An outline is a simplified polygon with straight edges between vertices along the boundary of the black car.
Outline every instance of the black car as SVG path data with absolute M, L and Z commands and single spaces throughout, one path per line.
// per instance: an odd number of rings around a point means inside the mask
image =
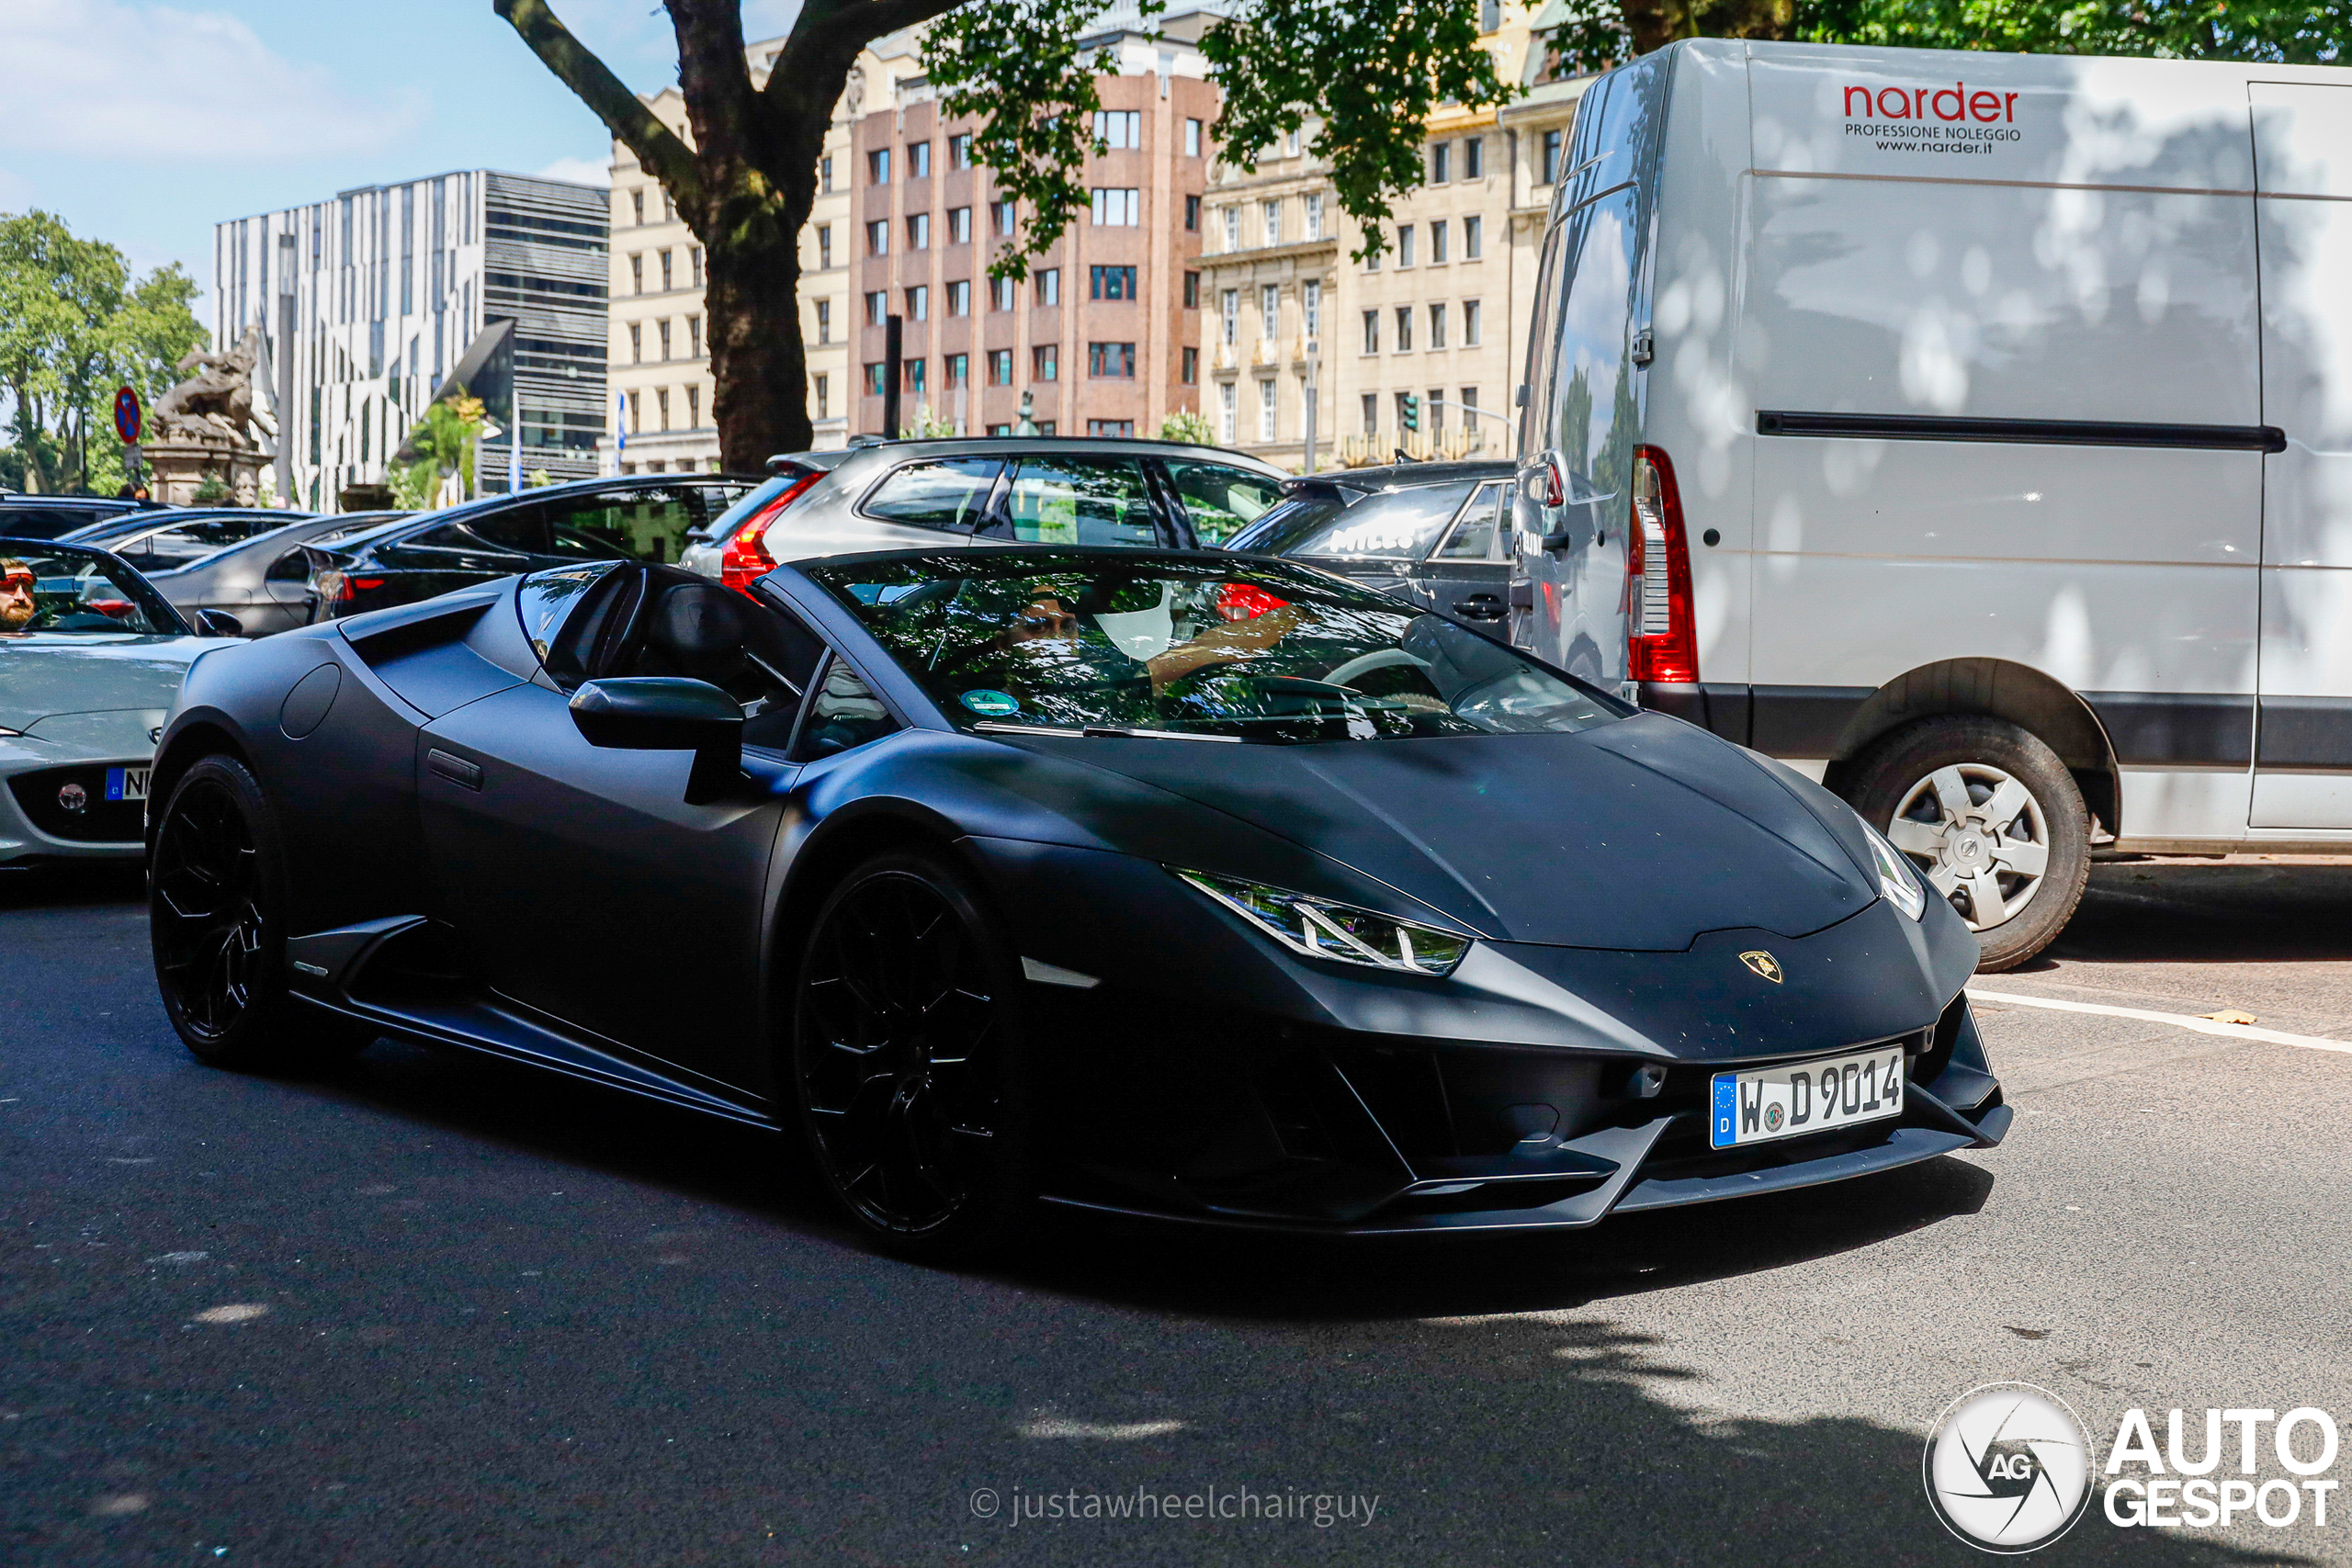
M 60 538 L 108 550 L 144 573 L 173 570 L 220 550 L 317 515 L 309 512 L 259 508 L 170 508 L 125 513 L 77 528 Z
M 1407 463 L 1317 475 L 1293 482 L 1282 502 L 1227 542 L 1226 548 L 1303 560 L 1467 623 L 1498 637 L 1506 636 L 1514 555 L 1510 528 L 1511 462 Z
M 228 1067 L 327 1057 L 387 1032 L 505 1056 L 718 1116 L 799 1132 L 847 1211 L 888 1245 L 948 1254 L 999 1239 L 1032 1201 L 1327 1234 L 1588 1224 L 1613 1213 L 1827 1182 L 1997 1142 L 2010 1122 L 1963 997 L 1977 949 L 1962 923 L 1848 807 L 1797 773 L 1675 719 L 1639 711 L 1452 622 L 1294 563 L 1224 553 L 1013 546 L 878 553 L 780 567 L 744 593 L 666 565 L 588 562 L 223 649 L 195 665 L 155 760 L 150 861 L 154 954 L 168 1017 L 197 1056 Z
M 156 503 L 83 496 L 57 496 L 7 492 L 0 494 L 0 535 L 19 538 L 51 539 L 98 524 L 134 514 L 157 513 L 166 510 Z
M 675 564 L 690 538 L 763 482 L 762 478 L 717 474 L 681 474 L 590 480 L 524 491 L 409 517 L 404 525 L 373 529 L 344 540 L 322 540 L 309 547 L 309 587 L 319 619 L 334 619 L 426 599 L 463 587 L 556 566 L 616 558 Z

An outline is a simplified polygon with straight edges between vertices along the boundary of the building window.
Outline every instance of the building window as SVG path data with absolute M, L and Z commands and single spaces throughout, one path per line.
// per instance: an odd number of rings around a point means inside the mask
M 1466 386 L 1460 389 L 1460 405 L 1464 412 L 1462 424 L 1465 430 L 1475 427 L 1475 413 L 1479 409 L 1478 389 L 1476 386 Z
M 830 224 L 820 226 L 818 235 L 819 255 L 820 270 L 830 270 L 832 265 L 832 230 Z
M 665 292 L 670 291 L 673 286 L 673 252 L 665 248 L 659 254 L 661 272 L 661 289 Z
M 910 250 L 920 251 L 928 249 L 930 231 L 930 213 L 910 214 L 906 220 Z
M 1277 382 L 1272 378 L 1260 379 L 1259 440 L 1271 443 L 1276 439 L 1277 423 Z
M 1038 435 L 1050 437 L 1057 434 L 1057 422 L 1049 420 L 1035 422 Z
M 818 329 L 818 340 L 820 345 L 831 343 L 831 300 L 818 300 L 815 305 L 816 319 Z
M 1416 265 L 1416 240 L 1415 226 L 1408 224 L 1398 226 L 1396 241 L 1397 265 L 1401 268 L 1408 268 Z
M 1239 250 L 1239 209 L 1238 205 L 1227 205 L 1222 210 L 1224 232 L 1224 248 L 1227 253 Z
M 672 345 L 672 324 L 668 319 L 662 319 L 657 324 L 657 332 L 661 351 L 661 359 L 665 363 L 673 357 Z
M 628 395 L 629 433 L 633 434 L 641 434 L 643 394 L 639 391 Z
M 1303 336 L 1311 342 L 1319 339 L 1319 313 L 1321 285 L 1317 279 L 1303 283 L 1301 289 Z
M 866 321 L 869 326 L 877 326 L 884 324 L 888 310 L 888 291 L 876 290 L 867 292 L 865 297 L 866 305 Z
M 1427 407 L 1426 426 L 1433 433 L 1442 429 L 1444 424 L 1442 388 L 1432 388 L 1428 390 L 1426 401 Z
M 673 198 L 665 188 L 662 193 L 662 220 L 666 223 L 675 221 L 676 212 Z
M 1397 306 L 1395 310 L 1396 331 L 1396 352 L 1411 352 L 1413 312 L 1410 306 Z
M 1009 237 L 1013 233 L 1016 215 L 1015 202 L 1011 199 L 1001 199 L 992 203 L 992 208 L 996 234 L 1000 237 Z
M 688 386 L 685 390 L 687 415 L 687 428 L 695 429 L 701 426 L 700 405 L 700 389 L 698 386 Z
M 1221 313 L 1222 343 L 1228 347 L 1238 344 L 1238 290 L 1226 288 L 1221 295 Z
M 641 295 L 644 291 L 643 257 L 641 254 L 633 254 L 628 257 L 632 281 L 632 293 Z
M 1480 30 L 1485 33 L 1491 33 L 1498 30 L 1501 25 L 1501 0 L 1481 0 L 1480 12 Z
M 890 181 L 890 152 L 888 148 L 870 151 L 868 154 L 869 183 L 876 186 L 887 186 Z
M 1058 380 L 1057 344 L 1042 344 L 1032 346 L 1032 380 L 1040 382 Z
M 1305 238 L 1309 241 L 1317 241 L 1324 237 L 1324 197 L 1322 192 L 1310 192 L 1304 198 L 1304 216 Z
M 816 406 L 816 417 L 820 422 L 829 418 L 830 390 L 830 376 L 825 374 L 818 374 L 813 378 L 814 401 Z
M 1138 188 L 1110 188 L 1097 187 L 1091 191 L 1093 222 L 1098 226 L 1137 226 L 1140 222 L 1140 192 Z
M 910 320 L 917 321 L 928 321 L 929 286 L 913 286 L 905 288 L 906 312 Z
M 1230 446 L 1238 438 L 1238 389 L 1234 383 L 1227 382 L 1220 385 L 1220 441 Z
M 1361 398 L 1362 434 L 1372 436 L 1377 434 L 1378 398 L 1376 393 L 1363 393 Z
M 1100 301 L 1133 301 L 1137 299 L 1136 285 L 1136 268 L 1131 265 L 1094 265 L 1090 268 L 1090 299 Z
M 971 237 L 971 209 L 967 206 L 951 209 L 948 213 L 950 243 L 968 243 Z
M 1368 355 L 1379 353 L 1379 312 L 1375 310 L 1362 312 L 1363 342 L 1362 353 Z
M 932 143 L 928 140 L 909 144 L 910 161 L 909 167 L 910 178 L 927 178 L 931 172 Z
M 1089 344 L 1089 375 L 1097 378 L 1134 378 L 1136 372 L 1136 345 L 1132 343 L 1109 343 L 1094 342 Z
M 1013 426 L 1009 423 L 992 423 L 987 426 L 987 434 L 991 437 L 1011 437 Z
M 1294 126 L 1287 131 L 1285 139 L 1285 155 L 1295 157 L 1299 155 L 1301 149 L 1301 130 Z
M 1001 349 L 989 352 L 989 381 L 994 385 L 1010 387 L 1013 382 L 1013 355 L 1012 349 Z
M 667 432 L 671 429 L 670 415 L 670 394 L 668 389 L 659 389 L 656 392 L 656 400 L 660 432 Z
M 1447 347 L 1446 337 L 1447 314 L 1444 303 L 1431 303 L 1429 307 L 1429 347 L 1432 350 L 1440 350 Z
M 642 324 L 634 322 L 629 324 L 628 329 L 630 346 L 630 358 L 632 363 L 642 363 Z
M 1393 394 L 1396 418 L 1396 422 L 1397 430 L 1401 433 L 1406 429 L 1406 410 L 1411 394 L 1400 391 Z
M 1542 132 L 1539 184 L 1552 185 L 1557 179 L 1562 146 L 1562 132 L 1556 129 Z
M 1096 110 L 1093 117 L 1094 136 L 1109 151 L 1139 149 L 1141 144 L 1139 110 Z
M 921 393 L 926 389 L 925 359 L 918 357 L 902 360 L 902 389 L 906 391 Z
M 1279 286 L 1268 284 L 1260 287 L 1261 338 L 1262 342 L 1271 343 L 1278 336 L 1279 312 Z
M 1480 216 L 1471 215 L 1463 218 L 1463 248 L 1465 260 L 1473 260 L 1481 258 L 1483 248 L 1483 223 Z
M 820 159 L 820 189 L 829 194 L 834 189 L 833 158 L 829 154 Z
M 1200 227 L 1201 197 L 1197 195 L 1187 195 L 1184 199 L 1184 226 L 1187 232 L 1197 232 Z
M 1182 306 L 1189 309 L 1198 309 L 1200 293 L 1199 286 L 1200 275 L 1197 271 L 1186 271 L 1182 276 Z
M 889 225 L 887 220 L 879 220 L 867 222 L 866 231 L 870 255 L 876 256 L 888 255 L 889 249 Z
M 1017 282 L 1010 277 L 991 279 L 991 287 L 993 308 L 1000 311 L 1011 311 L 1015 308 Z
M 1263 245 L 1272 246 L 1281 244 L 1281 203 L 1277 198 L 1261 202 Z
M 1431 142 L 1429 151 L 1429 181 L 1434 185 L 1448 183 L 1451 176 L 1451 142 Z
M 972 136 L 968 133 L 961 133 L 948 137 L 948 162 L 951 169 L 968 169 L 973 166 Z
M 1381 265 L 1381 254 L 1377 251 L 1373 251 L 1368 254 L 1364 263 L 1365 272 L 1379 272 Z M 1377 236 L 1378 231 L 1374 229 L 1366 229 L 1367 240 Z
M 961 353 L 944 356 L 947 387 L 953 389 L 967 386 L 968 379 L 968 355 Z
M 1432 265 L 1446 263 L 1449 257 L 1450 224 L 1446 220 L 1432 220 L 1430 225 L 1430 259 Z
M 1202 153 L 1204 123 L 1201 119 L 1189 118 L 1185 120 L 1184 134 L 1184 155 L 1191 157 L 1199 157 Z
M 1481 341 L 1481 314 L 1480 300 L 1471 299 L 1463 302 L 1462 321 L 1464 345 L 1469 347 L 1480 346 Z
M 885 395 L 886 389 L 887 362 L 869 362 L 865 366 L 868 395 L 879 397 Z
M 1035 275 L 1035 302 L 1040 307 L 1058 306 L 1060 297 L 1059 281 L 1060 272 L 1058 267 L 1041 269 Z
M 1483 178 L 1483 157 L 1484 141 L 1482 137 L 1469 137 L 1462 142 L 1462 176 L 1465 181 Z
M 1198 376 L 1199 352 L 1197 348 L 1188 346 L 1181 349 L 1181 382 L 1185 385 L 1193 385 L 1197 383 Z
M 694 288 L 700 288 L 705 286 L 704 254 L 701 246 L 689 247 L 691 284 Z
M 1133 438 L 1135 432 L 1134 421 L 1129 420 L 1113 420 L 1089 419 L 1087 434 L 1093 437 Z
M 633 222 L 641 227 L 645 221 L 644 210 L 645 207 L 643 188 L 639 188 L 631 193 Z
M 957 280 L 946 284 L 947 312 L 951 316 L 961 317 L 970 315 L 970 284 L 968 280 Z

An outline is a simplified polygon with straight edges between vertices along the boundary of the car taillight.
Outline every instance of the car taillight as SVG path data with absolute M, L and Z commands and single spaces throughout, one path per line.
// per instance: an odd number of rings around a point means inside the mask
M 1216 600 L 1219 613 L 1228 623 L 1252 619 L 1271 610 L 1283 607 L 1287 602 L 1265 590 L 1247 583 L 1228 583 L 1220 588 Z
M 1543 459 L 1543 488 L 1539 500 L 1543 506 L 1555 509 L 1565 507 L 1567 500 L 1567 491 L 1564 477 L 1562 460 L 1556 453 L 1548 453 Z
M 380 577 L 373 578 L 346 578 L 346 597 L 349 590 L 372 591 L 383 587 L 387 580 Z
M 722 549 L 720 576 L 723 585 L 747 593 L 752 583 L 778 564 L 764 545 L 764 534 L 775 518 L 821 477 L 821 469 L 806 474 L 744 521 L 732 534 Z
M 1634 682 L 1690 683 L 1700 680 L 1690 560 L 1681 506 L 1670 460 L 1661 449 L 1644 446 L 1636 448 L 1633 478 L 1628 559 L 1628 678 Z

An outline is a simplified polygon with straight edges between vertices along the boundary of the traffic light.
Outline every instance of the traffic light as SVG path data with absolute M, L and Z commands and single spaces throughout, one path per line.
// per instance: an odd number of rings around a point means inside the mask
M 1417 432 L 1419 425 L 1419 416 L 1420 401 L 1417 395 L 1408 393 L 1404 396 L 1402 419 L 1403 428 L 1408 432 Z

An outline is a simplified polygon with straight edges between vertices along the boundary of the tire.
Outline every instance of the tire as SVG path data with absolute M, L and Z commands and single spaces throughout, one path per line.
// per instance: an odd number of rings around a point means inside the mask
M 900 850 L 869 860 L 843 879 L 816 914 L 795 980 L 790 1079 L 799 1105 L 808 1150 L 829 1190 L 870 1240 L 900 1256 L 933 1262 L 956 1261 L 1005 1249 L 1027 1229 L 1032 1189 L 1021 969 L 1001 927 L 968 878 L 933 853 Z
M 233 757 L 215 754 L 198 761 L 176 783 L 160 817 L 149 869 L 151 939 L 162 998 L 172 1026 L 192 1055 L 208 1064 L 237 1071 L 329 1066 L 365 1047 L 373 1032 L 302 1007 L 288 991 L 286 954 L 287 880 L 283 847 L 273 812 L 250 770 Z
M 1969 715 L 1928 719 L 1894 730 L 1857 761 L 1847 794 L 1855 808 L 1914 862 L 1933 891 L 1944 895 L 1978 937 L 1983 950 L 1979 972 L 1998 972 L 2027 962 L 2057 936 L 2080 902 L 2089 869 L 2089 818 L 2080 790 L 2064 764 L 2045 742 L 2015 724 Z

